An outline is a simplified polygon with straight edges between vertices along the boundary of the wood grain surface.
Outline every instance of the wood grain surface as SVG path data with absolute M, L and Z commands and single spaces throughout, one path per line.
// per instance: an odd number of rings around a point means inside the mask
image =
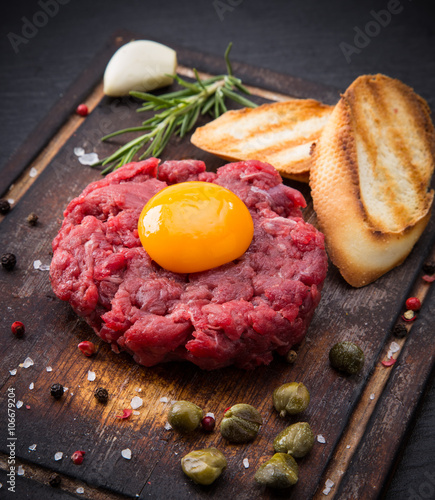
M 16 410 L 18 439 L 16 452 L 25 469 L 43 488 L 52 472 L 61 473 L 66 494 L 74 493 L 77 487 L 84 486 L 86 498 L 122 498 L 212 498 L 322 498 L 325 480 L 332 479 L 336 484 L 327 498 L 378 498 L 434 363 L 434 345 L 432 339 L 433 289 L 421 281 L 421 265 L 434 254 L 435 224 L 434 218 L 406 262 L 366 288 L 354 289 L 345 283 L 331 264 L 321 301 L 305 341 L 299 348 L 294 366 L 277 357 L 270 366 L 247 372 L 231 368 L 206 373 L 189 364 L 171 363 L 147 369 L 136 365 L 127 354 L 114 354 L 67 305 L 54 298 L 46 271 L 33 270 L 33 262 L 38 259 L 44 264 L 50 263 L 51 242 L 60 226 L 63 209 L 86 185 L 99 177 L 98 171 L 80 165 L 72 149 L 79 146 L 103 156 L 114 149 L 114 144 L 100 144 L 100 136 L 125 125 L 137 125 L 143 117 L 132 113 L 133 104 L 128 99 L 112 100 L 102 97 L 101 84 L 87 93 L 92 114 L 84 120 L 72 115 L 31 164 L 27 165 L 21 178 L 7 194 L 18 202 L 1 223 L 0 246 L 17 255 L 18 263 L 14 271 L 0 273 L 1 294 L 6 307 L 3 316 L 4 329 L 1 348 L 0 401 L 3 407 L 10 386 L 24 405 Z M 265 420 L 257 440 L 247 445 L 229 445 L 217 431 L 207 435 L 198 430 L 187 437 L 165 429 L 166 416 L 171 400 L 187 399 L 216 414 L 218 425 L 225 408 L 240 401 L 255 405 Z M 300 481 L 286 494 L 269 491 L 255 484 L 253 477 L 257 467 L 273 454 L 272 440 L 284 427 L 298 420 L 308 421 L 316 434 L 325 436 L 326 443 L 316 442 L 311 454 L 300 460 Z M 180 458 L 192 449 L 211 445 L 220 448 L 228 459 L 229 467 L 217 482 L 208 488 L 196 486 L 181 473 Z M 249 83 L 255 84 L 259 102 L 277 92 L 328 100 L 333 98 L 331 89 L 308 85 L 285 76 L 239 66 Z M 294 380 L 304 382 L 311 392 L 311 404 L 302 416 L 282 420 L 272 407 L 271 393 L 279 384 Z M 393 338 L 390 332 L 403 309 L 404 300 L 411 292 L 419 295 L 425 303 L 407 338 L 399 342 L 398 362 L 390 369 L 380 365 Z M 366 362 L 362 373 L 348 378 L 330 368 L 327 354 L 335 341 L 354 340 L 365 350 Z M 225 163 L 193 147 L 187 140 L 174 139 L 162 158 L 202 158 L 212 170 Z M 143 406 L 126 421 L 116 418 L 135 396 L 143 397 Z M 82 340 L 93 340 L 99 347 L 94 357 L 85 358 L 75 346 Z M 309 204 L 304 217 L 315 224 L 308 185 L 286 182 L 302 191 Z M 26 335 L 21 340 L 10 335 L 8 326 L 17 319 L 26 323 Z M 49 386 L 58 381 L 69 389 L 59 402 L 49 396 Z M 98 404 L 92 393 L 97 386 L 105 386 L 111 395 L 107 405 Z M 216 69 L 216 60 L 197 55 L 197 68 L 210 72 Z M 84 464 L 76 467 L 68 457 L 78 448 L 86 452 Z M 196 54 L 180 52 L 181 71 L 187 72 Z M 6 429 L 2 426 L 0 468 L 5 471 Z M 28 226 L 26 216 L 35 211 L 40 219 L 35 227 Z M 28 355 L 35 363 L 29 368 L 18 367 Z M 120 452 L 127 447 L 133 451 L 131 460 L 124 459 Z M 92 383 L 86 378 L 90 369 L 97 375 Z M 37 177 L 28 178 L 31 166 L 37 169 Z M 63 451 L 63 460 L 54 461 L 55 452 Z M 249 459 L 249 468 L 244 468 L 243 459 Z M 35 452 L 28 449 L 33 443 L 37 445 Z M 8 371 L 17 368 L 14 377 Z

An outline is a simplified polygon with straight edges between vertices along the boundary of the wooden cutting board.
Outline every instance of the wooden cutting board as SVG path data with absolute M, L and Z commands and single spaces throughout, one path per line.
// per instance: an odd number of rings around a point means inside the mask
M 47 482 L 53 473 L 60 473 L 65 494 L 84 487 L 83 499 L 153 498 L 157 499 L 220 498 L 254 499 L 259 498 L 375 498 L 382 492 L 413 414 L 434 365 L 433 318 L 435 314 L 434 287 L 421 280 L 423 262 L 434 259 L 435 223 L 434 217 L 405 263 L 364 289 L 352 289 L 331 264 L 321 300 L 305 340 L 299 348 L 296 362 L 292 365 L 277 357 L 270 366 L 247 372 L 233 368 L 207 372 L 185 363 L 170 363 L 150 368 L 138 367 L 127 354 L 115 354 L 51 290 L 47 271 L 34 269 L 34 260 L 48 266 L 51 256 L 51 242 L 60 227 L 63 209 L 87 184 L 101 177 L 98 170 L 81 165 L 73 151 L 76 146 L 103 157 L 115 149 L 115 143 L 101 144 L 100 137 L 116 129 L 139 124 L 143 117 L 134 113 L 135 104 L 128 99 L 109 99 L 103 96 L 101 77 L 105 66 L 117 47 L 133 38 L 132 34 L 119 32 L 109 42 L 103 51 L 42 123 L 2 173 L 1 187 L 4 197 L 14 199 L 13 210 L 0 221 L 0 249 L 17 255 L 18 264 L 13 271 L 0 270 L 0 280 L 3 324 L 1 348 L 0 407 L 6 408 L 11 387 L 16 401 L 23 401 L 23 407 L 14 409 L 17 464 L 24 466 L 24 477 L 16 477 L 22 491 L 39 491 L 41 498 L 59 498 Z M 172 400 L 186 399 L 215 414 L 218 426 L 226 407 L 241 402 L 252 404 L 261 412 L 265 423 L 254 443 L 233 446 L 222 439 L 218 430 L 208 434 L 199 430 L 187 436 L 165 429 L 166 415 Z M 261 463 L 273 455 L 273 438 L 289 424 L 299 421 L 309 422 L 316 436 L 322 436 L 308 456 L 298 460 L 300 467 L 299 484 L 284 493 L 263 489 L 252 478 Z M 333 104 L 339 97 L 338 91 L 266 70 L 234 63 L 234 70 L 249 86 L 257 103 L 296 97 L 312 97 Z M 209 446 L 216 446 L 227 456 L 228 469 L 211 487 L 194 485 L 181 471 L 180 460 L 188 451 Z M 302 381 L 311 393 L 311 405 L 302 415 L 282 420 L 273 409 L 271 395 L 276 386 L 291 381 Z M 345 377 L 328 366 L 329 347 L 341 340 L 354 340 L 364 349 L 366 360 L 362 374 Z M 189 78 L 193 67 L 209 75 L 225 72 L 224 60 L 179 48 L 180 73 Z M 225 162 L 193 147 L 188 139 L 173 139 L 161 159 L 199 158 L 205 161 L 211 170 Z M 390 332 L 404 310 L 405 298 L 417 294 L 424 304 L 406 339 L 395 339 Z M 6 488 L 9 450 L 6 417 L 3 413 L 0 440 L 0 469 L 5 499 L 9 497 Z M 135 395 L 143 398 L 143 405 L 126 421 L 117 418 Z M 308 185 L 284 181 L 302 191 L 308 202 L 304 218 L 315 224 Z M 93 340 L 99 351 L 91 358 L 84 357 L 76 347 L 81 340 Z M 393 340 L 398 343 L 397 362 L 389 369 L 381 364 Z M 69 388 L 63 399 L 54 401 L 48 390 L 56 381 Z M 106 406 L 97 402 L 92 393 L 99 385 L 108 389 L 111 398 Z M 17 339 L 10 332 L 9 324 L 18 319 L 26 325 L 25 338 Z M 86 119 L 74 114 L 75 106 L 84 100 L 92 111 Z M 74 465 L 69 456 L 78 449 L 86 452 L 82 466 Z M 32 228 L 25 220 L 30 211 L 39 214 L 38 224 Z M 335 483 L 326 497 L 323 492 L 327 478 Z M 28 356 L 33 360 L 33 367 L 19 367 Z M 131 460 L 122 457 L 121 450 L 131 448 Z M 87 379 L 89 371 L 96 373 L 94 382 Z M 63 459 L 55 461 L 56 452 L 63 452 Z

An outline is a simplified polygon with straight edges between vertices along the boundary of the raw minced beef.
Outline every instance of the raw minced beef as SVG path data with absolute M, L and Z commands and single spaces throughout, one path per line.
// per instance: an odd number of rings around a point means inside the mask
M 160 162 L 152 158 L 142 162 L 128 164 L 105 178 L 89 185 L 78 198 L 72 200 L 65 211 L 61 230 L 53 242 L 53 257 L 50 273 L 53 290 L 60 299 L 68 301 L 76 312 L 86 320 L 103 340 L 110 342 L 115 351 L 121 349 L 130 352 L 138 363 L 148 366 L 171 360 L 188 360 L 205 369 L 214 369 L 233 364 L 244 369 L 270 363 L 273 351 L 284 354 L 303 338 L 320 298 L 320 291 L 326 274 L 327 264 L 323 235 L 303 220 L 300 208 L 305 206 L 305 200 L 299 192 L 282 184 L 279 174 L 270 165 L 256 161 L 233 163 L 219 168 L 216 173 L 205 171 L 204 162 L 191 160 Z M 235 261 L 204 272 L 188 274 L 178 274 L 167 271 L 150 259 L 139 240 L 137 226 L 139 216 L 148 199 L 167 185 L 192 180 L 212 182 L 228 188 L 239 196 L 250 210 L 254 223 L 254 239 L 245 254 Z

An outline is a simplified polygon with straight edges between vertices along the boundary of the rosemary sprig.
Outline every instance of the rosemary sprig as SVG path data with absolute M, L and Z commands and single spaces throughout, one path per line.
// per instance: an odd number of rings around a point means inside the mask
M 152 156 L 158 157 L 162 153 L 174 133 L 183 138 L 192 129 L 200 116 L 209 113 L 215 118 L 227 111 L 225 100 L 229 99 L 246 107 L 256 107 L 257 105 L 239 93 L 249 94 L 248 90 L 243 85 L 241 80 L 233 75 L 233 70 L 228 56 L 233 43 L 229 43 L 225 53 L 225 60 L 228 73 L 201 80 L 195 68 L 195 83 L 188 82 L 177 75 L 171 75 L 183 89 L 158 96 L 148 93 L 133 91 L 129 94 L 146 102 L 136 111 L 153 111 L 157 113 L 143 122 L 141 126 L 123 129 L 109 134 L 102 138 L 103 141 L 128 132 L 146 132 L 122 146 L 113 154 L 93 165 L 102 165 L 107 167 L 102 171 L 103 175 L 118 168 L 131 161 L 140 152 L 139 160 Z

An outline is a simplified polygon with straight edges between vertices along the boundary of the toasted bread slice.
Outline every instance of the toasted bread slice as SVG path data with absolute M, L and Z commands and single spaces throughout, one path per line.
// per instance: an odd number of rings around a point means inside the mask
M 409 87 L 397 80 L 381 75 L 364 75 L 354 81 L 342 96 L 314 149 L 310 181 L 314 206 L 320 227 L 325 235 L 329 256 L 347 282 L 356 287 L 364 286 L 399 264 L 405 259 L 420 236 L 429 220 L 434 194 L 429 188 L 430 180 L 434 169 L 435 133 L 427 103 Z
M 318 138 L 334 107 L 310 99 L 302 100 L 295 99 L 287 101 L 265 104 L 256 108 L 246 108 L 227 112 L 218 118 L 206 125 L 197 129 L 190 140 L 194 145 L 227 160 L 246 160 L 255 159 L 270 163 L 280 172 L 282 176 L 308 182 L 311 161 L 310 152 L 311 146 Z

